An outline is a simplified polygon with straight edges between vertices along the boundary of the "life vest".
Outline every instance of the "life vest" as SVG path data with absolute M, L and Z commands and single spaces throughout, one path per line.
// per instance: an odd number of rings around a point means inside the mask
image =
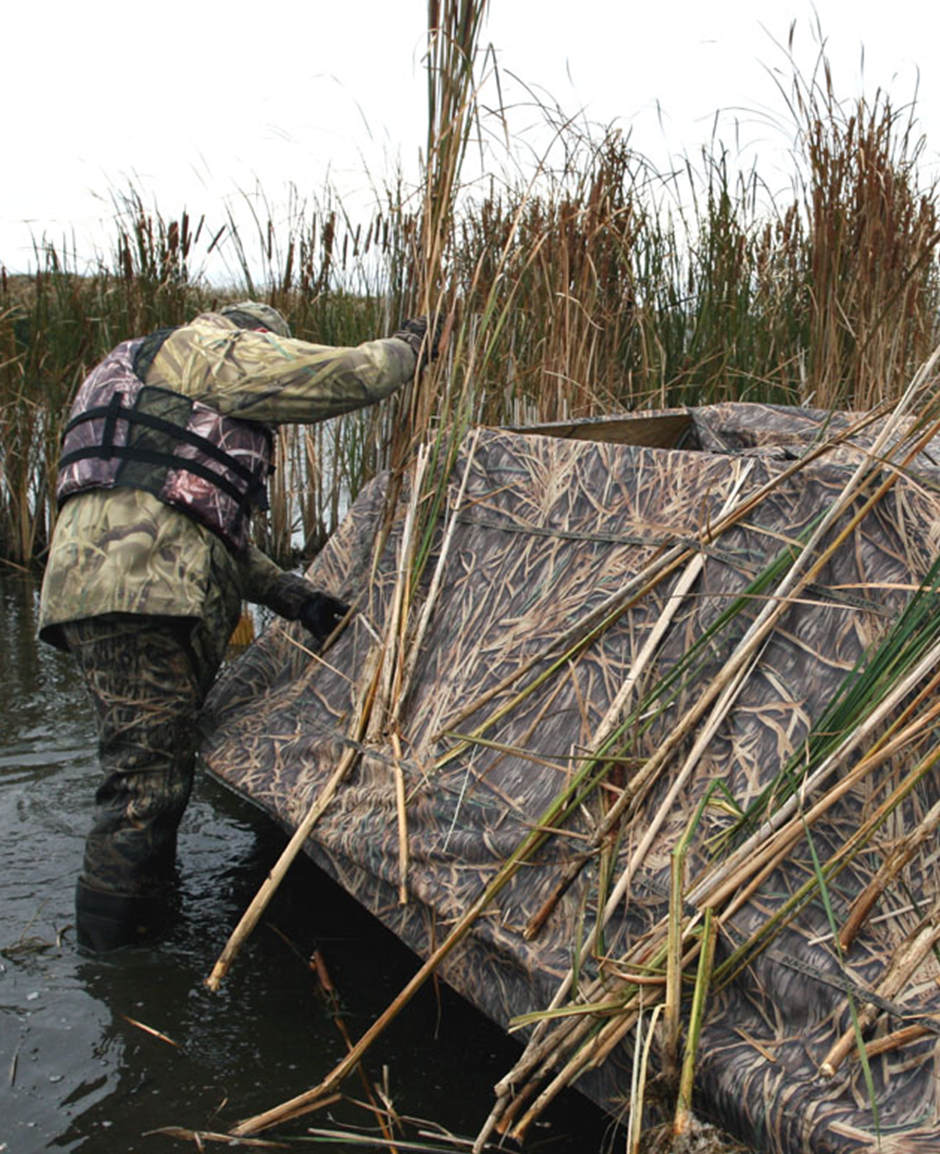
M 145 490 L 209 528 L 240 554 L 247 547 L 251 506 L 267 508 L 266 481 L 271 471 L 272 435 L 265 426 L 224 416 L 210 407 L 174 391 L 144 384 L 142 376 L 165 335 L 166 331 L 152 337 L 124 342 L 111 352 L 83 382 L 74 401 L 65 431 L 57 485 L 58 506 L 74 494 L 90 490 L 129 487 Z

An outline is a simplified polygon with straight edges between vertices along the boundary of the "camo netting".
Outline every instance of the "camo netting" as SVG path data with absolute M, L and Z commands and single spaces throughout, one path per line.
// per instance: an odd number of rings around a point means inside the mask
M 628 444 L 628 419 L 609 442 L 592 441 L 590 425 L 557 436 L 482 429 L 472 456 L 466 442 L 448 481 L 451 507 L 470 470 L 442 583 L 399 720 L 400 758 L 387 734 L 371 739 L 307 844 L 308 853 L 412 948 L 425 957 L 511 855 L 576 769 L 650 633 L 663 616 L 681 571 L 656 586 L 607 629 L 520 698 L 519 691 L 557 662 L 551 645 L 672 543 L 699 538 L 741 478 L 745 494 L 784 474 L 810 445 L 851 423 L 850 416 L 742 404 L 665 414 L 663 447 Z M 778 1153 L 940 1150 L 940 965 L 931 949 L 889 998 L 883 992 L 887 969 L 915 929 L 937 915 L 936 837 L 930 837 L 895 875 L 842 959 L 819 892 L 736 975 L 711 993 L 697 1066 L 695 1108 L 760 1150 Z M 781 617 L 736 699 L 668 813 L 581 980 L 586 981 L 662 925 L 668 912 L 671 854 L 709 788 L 720 803 L 707 807 L 691 842 L 687 885 L 707 873 L 724 850 L 719 835 L 773 784 L 858 663 L 896 622 L 938 555 L 940 512 L 933 454 L 924 454 L 856 526 L 816 579 Z M 298 626 L 272 625 L 223 678 L 211 697 L 205 757 L 212 772 L 290 829 L 297 826 L 351 743 L 349 722 L 362 695 L 361 682 L 390 607 L 407 492 L 403 496 L 373 581 L 368 578 L 385 500 L 381 478 L 365 490 L 308 575 L 347 600 L 365 590 L 359 613 L 322 661 L 312 658 Z M 442 968 L 442 976 L 497 1023 L 548 1005 L 605 900 L 674 783 L 668 771 L 595 853 L 589 838 L 639 763 L 625 760 L 517 874 Z M 702 572 L 679 604 L 637 692 L 648 695 L 767 564 L 793 544 L 840 492 L 877 432 L 877 424 L 780 481 L 746 518 L 704 549 Z M 860 779 L 776 862 L 724 917 L 717 946 L 719 961 L 761 928 L 782 904 L 861 826 L 935 740 L 929 727 L 920 740 Z M 938 772 L 923 775 L 868 844 L 827 886 L 832 918 L 841 927 L 853 901 L 940 797 Z M 755 596 L 704 649 L 680 692 L 638 723 L 636 757 L 653 754 L 704 685 L 713 680 L 763 602 Z M 908 1042 L 870 1059 L 878 1120 L 862 1065 L 854 1051 L 830 1079 L 819 1074 L 820 1062 L 871 996 L 877 1009 L 866 1040 L 917 1024 Z M 614 1113 L 630 1098 L 630 1037 L 575 1084 Z M 409 901 L 401 903 L 395 764 L 406 774 Z M 531 917 L 558 901 L 532 939 L 523 933 Z M 484 743 L 459 744 L 490 717 Z M 491 692 L 534 658 L 526 677 Z M 559 898 L 560 878 L 574 876 Z

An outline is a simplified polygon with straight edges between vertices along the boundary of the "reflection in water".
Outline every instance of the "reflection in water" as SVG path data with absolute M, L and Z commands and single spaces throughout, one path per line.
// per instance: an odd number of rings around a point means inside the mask
M 91 715 L 67 657 L 34 642 L 37 589 L 30 580 L 0 574 L 0 832 L 4 863 L 0 897 L 0 1153 L 27 1154 L 48 1150 L 103 1152 L 194 1150 L 193 1145 L 145 1133 L 169 1125 L 218 1130 L 312 1086 L 341 1058 L 346 1049 L 307 962 L 315 945 L 322 951 L 341 997 L 346 1027 L 358 1037 L 413 973 L 413 957 L 307 860 L 297 862 L 219 994 L 209 995 L 201 984 L 230 931 L 282 848 L 284 836 L 254 808 L 202 776 L 181 827 L 179 845 L 180 919 L 160 946 L 97 959 L 77 954 L 71 934 L 72 900 L 97 772 Z M 475 1132 L 489 1111 L 491 1085 L 510 1065 L 517 1047 L 458 998 L 444 992 L 439 1003 L 429 987 L 376 1046 L 367 1060 L 374 1079 L 385 1065 L 397 1110 L 467 1133 Z M 556 1111 L 551 1150 L 587 1154 L 602 1148 L 605 1121 L 573 1094 Z M 294 1123 L 290 1133 L 304 1134 L 307 1125 L 356 1127 L 370 1123 L 361 1108 L 343 1102 L 330 1113 Z M 143 1023 L 177 1044 L 147 1033 L 133 1022 Z

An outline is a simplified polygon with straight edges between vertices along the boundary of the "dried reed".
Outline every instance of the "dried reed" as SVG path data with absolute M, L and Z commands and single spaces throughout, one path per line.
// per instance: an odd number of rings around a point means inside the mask
M 245 197 L 252 226 L 239 230 L 232 212 L 219 226 L 183 213 L 164 219 L 136 189 L 116 195 L 114 251 L 86 268 L 68 247 L 37 241 L 35 272 L 26 278 L 0 274 L 0 556 L 23 565 L 43 556 L 54 519 L 52 476 L 64 412 L 80 377 L 117 341 L 184 320 L 223 295 L 262 295 L 287 313 L 299 337 L 348 345 L 392 330 L 405 315 L 423 312 L 447 322 L 449 355 L 397 403 L 283 437 L 271 519 L 259 528 L 259 542 L 280 559 L 311 555 L 333 532 L 362 483 L 390 464 L 400 469 L 434 427 L 432 474 L 446 473 L 467 424 L 556 420 L 635 409 L 745 399 L 863 410 L 897 396 L 937 340 L 939 227 L 935 184 L 921 184 L 914 104 L 899 112 L 885 94 L 847 104 L 839 99 L 825 58 L 808 78 L 795 67 L 780 95 L 795 134 L 792 197 L 769 205 L 758 170 L 736 177 L 720 139 L 678 173 L 658 173 L 615 132 L 592 136 L 573 121 L 558 126 L 560 168 L 546 158 L 477 190 L 461 187 L 461 169 L 470 138 L 486 137 L 476 95 L 487 79 L 479 48 L 485 3 L 432 4 L 428 57 L 429 129 L 425 179 L 417 194 L 393 177 L 367 219 L 353 220 L 333 191 L 307 203 L 292 195 L 285 211 L 276 213 L 259 190 Z M 223 291 L 207 281 L 205 263 L 223 253 L 231 282 Z M 504 158 L 486 156 L 491 172 L 509 167 Z

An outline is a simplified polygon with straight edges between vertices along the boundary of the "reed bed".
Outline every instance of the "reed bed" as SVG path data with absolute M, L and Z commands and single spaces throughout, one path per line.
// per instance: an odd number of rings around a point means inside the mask
M 310 556 L 329 537 L 362 484 L 389 464 L 408 462 L 429 427 L 450 429 L 449 456 L 466 425 L 537 422 L 729 400 L 751 400 L 861 410 L 897 396 L 938 339 L 938 190 L 918 175 L 923 148 L 912 106 L 897 111 L 887 95 L 843 103 L 824 62 L 809 78 L 797 72 L 779 96 L 794 135 L 792 188 L 771 198 L 757 168 L 739 174 L 720 140 L 675 172 L 659 173 L 619 134 L 563 121 L 551 156 L 524 169 L 496 143 L 479 110 L 478 91 L 494 68 L 480 48 L 484 3 L 431 6 L 433 33 L 429 40 L 429 136 L 423 185 L 412 190 L 393 176 L 367 219 L 352 219 L 335 193 L 305 202 L 293 193 L 284 212 L 273 209 L 258 191 L 245 199 L 253 225 L 238 227 L 233 214 L 215 223 L 185 212 L 166 218 L 136 188 L 115 196 L 113 248 L 88 266 L 67 246 L 38 240 L 31 275 L 0 274 L 0 557 L 21 566 L 41 562 L 54 518 L 51 480 L 64 413 L 82 375 L 119 340 L 186 319 L 224 298 L 262 296 L 285 312 L 298 336 L 323 343 L 351 344 L 392 330 L 406 314 L 433 313 L 448 326 L 448 357 L 415 389 L 378 412 L 353 415 L 327 427 L 284 434 L 272 519 L 259 527 L 260 543 L 281 560 Z M 480 138 L 491 178 L 464 188 L 460 179 L 468 146 Z M 222 252 L 229 272 L 225 288 L 209 282 L 204 270 Z

